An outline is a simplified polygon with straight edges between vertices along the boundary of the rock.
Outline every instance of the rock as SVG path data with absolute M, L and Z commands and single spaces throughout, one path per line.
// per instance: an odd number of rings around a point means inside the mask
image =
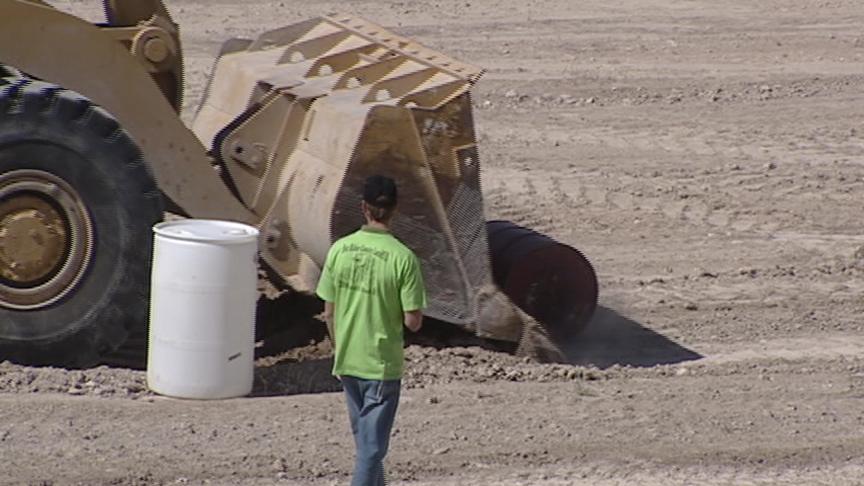
M 272 464 L 272 466 L 273 470 L 278 472 L 283 473 L 288 469 L 286 461 L 282 458 L 277 458 Z
M 758 273 L 758 269 L 748 268 L 742 268 L 737 272 L 741 275 L 745 275 L 748 276 L 752 278 L 756 277 Z

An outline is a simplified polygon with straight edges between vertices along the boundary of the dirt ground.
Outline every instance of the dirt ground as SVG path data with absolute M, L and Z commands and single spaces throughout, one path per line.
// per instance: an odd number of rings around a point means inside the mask
M 387 466 L 394 485 L 864 485 L 864 125 L 864 5 L 858 0 L 502 0 L 230 1 L 176 0 L 168 5 L 184 30 L 189 85 L 186 118 L 192 114 L 219 42 L 334 11 L 361 15 L 461 59 L 489 69 L 474 93 L 488 217 L 514 220 L 578 247 L 592 260 L 599 274 L 602 305 L 588 331 L 566 350 L 574 365 L 542 365 L 471 345 L 439 349 L 418 343 L 409 347 L 405 389 Z M 54 485 L 234 484 L 336 485 L 348 482 L 353 450 L 342 398 L 327 372 L 327 343 L 260 360 L 253 397 L 220 401 L 182 401 L 149 394 L 141 371 L 103 367 L 84 371 L 28 368 L 5 363 L 0 368 L 0 484 Z M 100 7 L 95 0 L 54 2 L 58 6 L 95 19 Z

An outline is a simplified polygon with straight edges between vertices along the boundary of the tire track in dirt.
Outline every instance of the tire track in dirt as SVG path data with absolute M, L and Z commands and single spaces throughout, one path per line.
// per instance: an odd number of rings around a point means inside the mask
M 827 222 L 820 216 L 832 205 L 860 206 L 855 193 L 864 189 L 864 180 L 849 183 L 848 191 L 810 190 L 806 179 L 794 179 L 749 173 L 715 174 L 688 176 L 670 180 L 671 176 L 641 177 L 626 175 L 615 178 L 564 174 L 534 169 L 529 173 L 516 169 L 496 169 L 496 174 L 485 181 L 487 207 L 493 218 L 511 219 L 522 225 L 536 225 L 540 231 L 554 230 L 561 222 L 555 223 L 556 216 L 563 216 L 565 223 L 577 211 L 597 213 L 606 212 L 617 218 L 642 220 L 659 217 L 669 223 L 690 225 L 721 233 L 758 235 L 772 237 L 776 233 L 804 229 L 815 229 Z M 850 227 L 840 220 L 836 225 L 838 230 Z M 752 197 L 741 198 L 740 191 L 753 193 Z M 735 187 L 736 191 L 725 189 Z
M 719 347 L 715 344 L 709 344 L 705 346 L 693 346 L 694 349 L 705 357 L 692 362 L 709 365 L 720 365 L 755 361 L 776 360 L 794 361 L 833 360 L 840 358 L 848 358 L 859 359 L 864 355 L 864 336 L 844 333 L 840 334 L 762 339 L 757 342 L 736 343 L 732 346 Z
M 537 190 L 550 202 L 556 202 L 566 210 L 594 205 L 599 210 L 636 211 L 663 216 L 671 222 L 690 224 L 715 230 L 767 234 L 784 229 L 825 224 L 820 216 L 831 206 L 859 207 L 860 203 L 855 194 L 864 191 L 864 168 L 848 162 L 832 164 L 833 172 L 818 168 L 818 160 L 807 162 L 814 170 L 795 171 L 785 163 L 779 166 L 774 160 L 789 160 L 778 151 L 776 155 L 763 155 L 754 163 L 753 155 L 743 155 L 750 159 L 747 164 L 736 162 L 741 156 L 719 159 L 711 169 L 696 170 L 660 168 L 645 175 L 626 172 L 585 178 L 568 175 L 576 170 L 556 172 L 533 168 L 530 181 L 513 169 L 499 169 L 488 193 L 492 206 L 506 199 L 501 191 L 512 190 L 517 199 L 536 195 Z M 604 149 L 625 150 L 644 153 L 650 158 L 653 151 L 671 152 L 671 147 L 664 147 L 648 133 L 623 135 L 583 134 L 603 144 L 604 139 L 619 141 L 604 145 Z M 661 156 L 666 160 L 673 157 L 683 160 L 704 159 L 706 152 L 719 153 L 718 143 L 701 140 L 699 136 L 668 135 L 692 140 L 688 145 L 676 147 L 676 154 Z M 533 190 L 520 187 L 520 182 L 533 185 Z M 851 221 L 839 221 L 838 227 L 846 226 Z M 836 155 L 821 154 L 830 159 Z M 740 144 L 735 150 L 744 152 Z M 864 155 L 863 146 L 859 154 Z

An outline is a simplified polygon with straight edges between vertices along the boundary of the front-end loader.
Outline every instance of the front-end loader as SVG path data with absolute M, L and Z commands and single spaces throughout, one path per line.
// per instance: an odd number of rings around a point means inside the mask
M 104 0 L 106 22 L 95 25 L 35 0 L 1 0 L 0 5 L 0 358 L 25 363 L 77 367 L 93 365 L 122 346 L 145 347 L 153 224 L 161 220 L 165 210 L 188 217 L 226 219 L 252 224 L 260 229 L 260 261 L 275 284 L 310 288 L 332 242 L 360 226 L 359 189 L 366 176 L 377 172 L 395 178 L 404 196 L 392 225 L 394 234 L 416 252 L 421 261 L 429 299 L 426 315 L 455 324 L 485 338 L 519 343 L 519 352 L 547 359 L 560 359 L 560 345 L 586 325 L 597 303 L 597 278 L 590 264 L 577 250 L 510 222 L 485 220 L 470 90 L 483 72 L 357 17 L 331 15 L 268 31 L 256 38 L 225 41 L 190 129 L 178 117 L 182 104 L 182 53 L 178 28 L 160 0 Z

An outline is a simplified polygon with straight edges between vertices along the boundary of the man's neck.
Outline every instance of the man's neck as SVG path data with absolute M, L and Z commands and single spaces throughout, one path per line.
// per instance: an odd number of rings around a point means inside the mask
M 389 227 L 388 224 L 377 221 L 371 220 L 372 219 L 367 219 L 366 224 L 367 227 L 390 232 L 389 231 Z

